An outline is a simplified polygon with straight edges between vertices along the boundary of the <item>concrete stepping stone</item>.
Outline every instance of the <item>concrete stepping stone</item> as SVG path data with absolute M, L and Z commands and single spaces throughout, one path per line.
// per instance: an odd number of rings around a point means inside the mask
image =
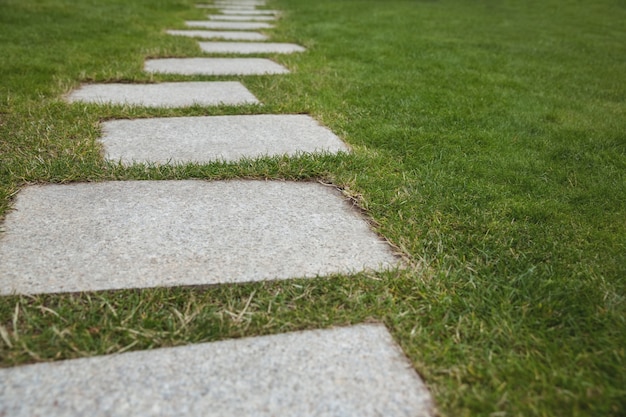
M 366 269 L 379 270 L 397 266 L 399 261 L 392 253 L 390 246 L 371 231 L 368 224 L 344 197 L 334 187 L 313 183 L 268 181 L 122 181 L 28 186 L 18 193 L 13 210 L 8 213 L 0 240 L 0 294 L 27 294 L 228 283 L 321 276 L 337 273 L 352 273 Z
M 187 75 L 258 75 L 281 74 L 289 73 L 288 69 L 268 59 L 258 58 L 168 58 L 164 59 L 157 59 L 147 60 L 144 67 L 145 71 L 152 73 L 161 73 Z
M 253 15 L 249 16 L 243 15 L 210 15 L 207 17 L 211 20 L 224 21 L 272 21 L 276 20 L 276 16 L 266 15 L 259 15 L 255 16 Z
M 241 10 L 230 8 L 224 8 L 219 10 L 221 14 L 228 15 L 273 15 L 280 14 L 279 10 L 271 10 L 267 9 L 257 10 Z
M 207 21 L 186 21 L 185 23 L 187 27 L 199 27 L 208 29 L 212 29 L 237 30 L 245 30 L 268 29 L 273 28 L 273 25 L 263 22 L 229 22 Z
M 267 36 L 257 32 L 229 31 L 219 31 L 197 30 L 168 30 L 165 32 L 171 35 L 193 37 L 195 38 L 210 39 L 239 40 L 252 41 L 262 41 L 268 39 Z
M 426 417 L 435 415 L 432 399 L 422 380 L 384 326 L 372 323 L 341 328 L 335 328 L 229 340 L 185 346 L 29 365 L 0 370 L 0 416 L 25 417 L 40 415 L 50 417 L 83 416 L 100 417 L 153 416 L 205 416 L 210 417 L 239 416 L 243 417 L 298 416 Z
M 84 85 L 70 93 L 67 97 L 68 102 L 84 102 L 100 104 L 131 105 L 154 107 L 183 107 L 195 105 L 231 105 L 256 104 L 260 102 L 240 82 L 172 82 L 170 83 L 148 84 L 92 84 Z
M 205 163 L 219 160 L 226 161 L 237 161 L 244 157 L 253 158 L 270 155 L 284 155 L 295 156 L 301 153 L 330 152 L 349 152 L 349 148 L 327 128 L 323 127 L 310 117 L 305 115 L 246 115 L 238 116 L 182 117 L 107 121 L 102 124 L 103 134 L 102 141 L 107 159 L 124 163 L 142 162 L 163 164 L 192 162 Z
M 301 46 L 296 44 L 286 43 L 256 42 L 199 42 L 199 45 L 202 51 L 206 53 L 226 53 L 247 54 L 270 53 L 287 53 L 302 52 L 307 50 Z

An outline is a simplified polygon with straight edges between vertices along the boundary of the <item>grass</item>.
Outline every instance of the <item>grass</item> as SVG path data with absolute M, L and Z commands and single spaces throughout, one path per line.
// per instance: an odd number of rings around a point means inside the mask
M 205 13 L 184 0 L 95 0 L 75 3 L 67 0 L 4 0 L 0 23 L 0 217 L 21 187 L 30 183 L 147 179 L 275 178 L 331 181 L 358 198 L 385 237 L 405 251 L 415 265 L 405 271 L 269 283 L 34 296 L 13 296 L 0 298 L 0 365 L 5 366 L 369 321 L 382 321 L 388 326 L 430 388 L 442 415 L 543 416 L 626 415 L 626 221 L 626 28 L 626 3 L 617 0 L 469 1 L 347 0 L 273 0 L 272 7 L 287 11 L 271 40 L 302 43 L 307 53 L 271 58 L 293 70 L 290 75 L 273 77 L 223 77 L 242 81 L 265 105 L 259 106 L 162 110 L 117 106 L 67 105 L 60 97 L 82 82 L 149 82 L 182 78 L 144 74 L 140 69 L 146 57 L 201 56 L 193 40 L 166 36 L 163 28 L 181 28 L 184 19 L 201 19 Z M 103 161 L 97 140 L 100 120 L 157 116 L 303 112 L 314 116 L 353 146 L 353 155 L 248 160 L 235 164 L 124 167 Z M 217 77 L 185 77 L 198 81 Z

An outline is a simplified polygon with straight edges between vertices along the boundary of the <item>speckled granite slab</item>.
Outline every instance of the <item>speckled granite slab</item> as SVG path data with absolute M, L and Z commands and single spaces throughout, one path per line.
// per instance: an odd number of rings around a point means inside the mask
M 152 73 L 161 73 L 185 75 L 259 75 L 282 74 L 289 73 L 288 69 L 268 59 L 258 58 L 165 58 L 163 59 L 155 59 L 145 60 L 144 71 Z
M 295 44 L 287 43 L 255 42 L 198 42 L 203 52 L 210 53 L 233 53 L 242 54 L 277 53 L 287 53 L 302 52 L 306 50 L 303 47 Z
M 263 22 L 230 22 L 208 21 L 186 21 L 185 24 L 188 27 L 195 27 L 208 29 L 229 30 L 246 30 L 269 29 L 273 27 L 271 24 Z
M 327 416 L 392 417 L 431 417 L 435 415 L 432 399 L 426 387 L 383 325 L 368 324 L 348 327 L 290 333 L 144 351 L 128 352 L 123 354 L 38 364 L 0 370 L 0 415 L 15 417 L 45 416 L 50 417 L 86 416 L 91 417 L 163 416 L 252 417 L 288 416 L 309 417 Z
M 172 82 L 168 83 L 148 84 L 87 84 L 72 92 L 67 97 L 68 102 L 85 102 L 99 104 L 130 105 L 153 107 L 183 107 L 197 105 L 226 105 L 259 104 L 258 100 L 240 82 Z
M 254 158 L 265 156 L 285 155 L 294 156 L 300 153 L 329 152 L 349 151 L 348 147 L 328 129 L 321 126 L 311 117 L 304 115 L 243 115 L 238 116 L 182 117 L 108 121 L 103 123 L 103 136 L 101 140 L 104 146 L 106 158 L 128 164 L 135 162 L 144 162 L 160 164 L 186 162 L 205 163 L 218 160 L 235 161 L 245 157 Z
M 7 232 L 0 234 L 0 294 L 22 293 L 26 294 L 89 291 L 110 289 L 212 284 L 321 276 L 336 273 L 352 273 L 366 269 L 384 269 L 396 266 L 398 262 L 389 245 L 370 230 L 368 223 L 334 187 L 314 183 L 269 181 L 188 181 L 123 181 L 27 186 L 18 193 L 13 210 L 8 212 L 3 227 Z
M 267 36 L 257 32 L 243 31 L 220 31 L 198 30 L 167 30 L 166 33 L 177 36 L 182 36 L 206 39 L 242 40 L 249 41 L 262 41 L 268 39 Z

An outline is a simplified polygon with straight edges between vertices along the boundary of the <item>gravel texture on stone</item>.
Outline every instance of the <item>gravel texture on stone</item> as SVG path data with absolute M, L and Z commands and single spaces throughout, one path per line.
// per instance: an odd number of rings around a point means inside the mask
M 103 134 L 102 141 L 107 159 L 124 163 L 142 162 L 162 164 L 191 162 L 204 163 L 220 160 L 225 161 L 236 161 L 245 157 L 252 158 L 281 155 L 295 156 L 302 153 L 350 151 L 348 147 L 328 129 L 319 125 L 314 119 L 305 115 L 244 115 L 236 116 L 183 117 L 108 121 L 103 123 Z
M 185 75 L 259 75 L 282 74 L 290 73 L 288 69 L 268 59 L 258 58 L 165 58 L 163 59 L 153 59 L 145 61 L 144 70 L 151 73 L 161 73 Z
M 258 104 L 257 98 L 239 82 L 172 82 L 168 83 L 148 84 L 87 84 L 72 92 L 67 97 L 68 102 L 84 102 L 100 104 L 129 105 L 152 107 L 184 107 L 196 105 L 206 105 L 210 106 L 225 105 Z
M 364 324 L 354 326 L 221 341 L 217 342 L 31 365 L 0 370 L 0 415 L 19 417 L 41 416 L 52 417 L 86 416 L 93 417 L 228 416 L 247 417 L 292 416 L 429 417 L 435 415 L 430 393 L 404 354 L 383 325 Z
M 268 40 L 267 36 L 257 32 L 241 31 L 220 31 L 198 30 L 167 30 L 166 33 L 177 36 L 182 36 L 206 39 L 242 40 L 247 41 L 259 41 Z
M 89 291 L 112 289 L 211 284 L 322 276 L 335 273 L 352 273 L 366 269 L 380 270 L 396 266 L 399 261 L 392 253 L 390 246 L 371 231 L 367 222 L 334 187 L 314 183 L 267 181 L 118 181 L 95 183 L 56 184 L 27 186 L 18 193 L 13 210 L 8 213 L 0 239 L 0 294 L 22 293 L 26 294 Z
M 202 51 L 206 53 L 228 53 L 247 54 L 270 53 L 287 53 L 302 52 L 306 50 L 303 47 L 295 44 L 287 43 L 255 42 L 199 42 L 199 45 Z
M 247 30 L 268 29 L 273 28 L 273 25 L 263 22 L 229 22 L 207 21 L 186 21 L 185 23 L 187 27 L 198 27 L 207 29 L 230 30 Z
M 275 16 L 266 15 L 254 16 L 232 15 L 210 15 L 207 17 L 211 20 L 226 21 L 272 21 L 277 20 Z

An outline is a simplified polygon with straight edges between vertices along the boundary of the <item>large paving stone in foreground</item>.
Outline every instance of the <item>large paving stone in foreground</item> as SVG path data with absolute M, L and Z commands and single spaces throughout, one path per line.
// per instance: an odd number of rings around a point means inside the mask
M 273 27 L 273 25 L 263 22 L 229 22 L 207 21 L 186 21 L 185 23 L 187 27 L 199 27 L 209 29 L 241 30 L 249 30 L 264 29 L 268 29 Z
M 100 104 L 134 105 L 152 107 L 183 107 L 195 105 L 230 105 L 255 104 L 260 102 L 240 82 L 172 82 L 170 83 L 146 84 L 92 84 L 84 85 L 67 96 L 68 102 L 84 102 Z
M 153 73 L 162 73 L 186 75 L 257 75 L 280 74 L 289 73 L 288 69 L 268 59 L 258 58 L 167 58 L 163 59 L 158 59 L 146 60 L 144 70 Z
M 92 291 L 110 289 L 226 283 L 304 277 L 391 267 L 398 263 L 388 245 L 370 230 L 368 225 L 335 188 L 314 183 L 243 181 L 129 181 L 30 186 L 19 192 L 13 210 L 9 212 L 4 225 L 6 232 L 0 235 L 0 294 Z
M 107 158 L 129 164 L 133 162 L 165 163 L 190 162 L 204 163 L 218 160 L 235 161 L 245 157 L 253 158 L 269 155 L 294 155 L 301 153 L 350 151 L 346 145 L 329 130 L 321 126 L 313 119 L 305 115 L 247 115 L 239 116 L 183 117 L 109 121 L 103 123 L 103 142 Z
M 228 53 L 247 54 L 270 53 L 287 53 L 302 52 L 306 49 L 296 44 L 286 43 L 256 42 L 199 42 L 199 45 L 202 51 L 208 53 Z
M 210 15 L 207 17 L 211 20 L 228 21 L 272 21 L 276 20 L 276 16 L 264 15 L 255 16 L 235 15 Z
M 182 36 L 206 39 L 244 40 L 247 41 L 262 41 L 268 39 L 267 36 L 257 32 L 241 31 L 220 31 L 198 30 L 168 30 L 165 32 L 171 35 Z
M 433 403 L 427 388 L 384 326 L 371 324 L 340 328 L 308 331 L 126 353 L 99 357 L 38 364 L 0 370 L 0 415 L 19 417 L 44 416 L 48 417 L 73 416 L 106 417 L 149 416 L 193 416 L 240 417 L 299 416 L 423 417 L 434 416 Z

